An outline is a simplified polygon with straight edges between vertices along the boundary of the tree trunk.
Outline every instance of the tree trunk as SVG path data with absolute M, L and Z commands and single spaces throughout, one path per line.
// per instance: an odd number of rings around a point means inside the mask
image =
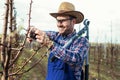
M 5 2 L 6 7 L 5 16 L 3 29 L 3 33 L 1 43 L 2 44 L 1 47 L 1 62 L 3 63 L 1 63 L 3 70 L 1 80 L 8 80 L 8 70 L 6 70 L 5 62 L 6 60 L 6 46 L 5 48 L 6 44 L 6 40 L 7 32 L 8 21 L 9 7 L 9 0 L 6 0 L 6 4 Z

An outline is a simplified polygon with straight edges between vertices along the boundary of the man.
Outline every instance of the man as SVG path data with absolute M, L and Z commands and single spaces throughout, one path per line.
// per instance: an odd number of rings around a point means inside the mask
M 48 64 L 46 80 L 82 80 L 81 77 L 81 73 L 84 60 L 84 56 L 85 57 L 89 47 L 88 40 L 84 37 L 80 37 L 82 38 L 77 39 L 73 42 L 71 44 L 68 49 L 63 47 L 76 33 L 76 30 L 74 29 L 74 25 L 83 21 L 84 17 L 84 16 L 81 12 L 77 11 L 75 11 L 75 8 L 73 4 L 68 2 L 62 2 L 60 5 L 57 13 L 50 13 L 50 15 L 54 17 L 57 21 L 57 26 L 59 31 L 58 32 L 50 31 L 45 32 L 37 29 L 35 28 L 31 28 L 30 31 L 34 30 L 36 41 L 37 41 L 48 47 L 49 47 L 50 52 L 48 60 Z

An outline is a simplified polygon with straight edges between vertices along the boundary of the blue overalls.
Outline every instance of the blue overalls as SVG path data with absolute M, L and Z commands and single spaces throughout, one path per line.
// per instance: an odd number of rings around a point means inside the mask
M 48 67 L 46 80 L 76 80 L 73 72 L 70 66 L 66 63 L 65 63 L 62 61 L 56 58 L 53 62 L 51 62 L 51 58 L 53 55 L 51 52 L 48 59 Z

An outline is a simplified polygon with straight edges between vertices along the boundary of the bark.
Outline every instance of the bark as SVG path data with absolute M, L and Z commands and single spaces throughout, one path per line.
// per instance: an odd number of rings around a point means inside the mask
M 5 6 L 6 4 L 5 15 L 4 22 L 3 31 L 1 43 L 2 44 L 1 47 L 1 62 L 3 63 L 1 63 L 3 70 L 1 80 L 7 80 L 7 76 L 5 76 L 9 74 L 7 73 L 5 64 L 4 64 L 6 60 L 5 61 L 6 57 L 6 43 L 7 31 L 8 21 L 9 7 L 9 0 L 6 0 Z

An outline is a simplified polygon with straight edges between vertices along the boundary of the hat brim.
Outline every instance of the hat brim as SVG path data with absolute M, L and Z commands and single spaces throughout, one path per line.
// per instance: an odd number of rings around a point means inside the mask
M 56 13 L 51 13 L 49 14 L 55 18 L 57 18 L 57 16 L 64 15 L 68 15 L 76 17 L 76 24 L 79 23 L 81 23 L 83 21 L 84 17 L 84 16 L 81 12 L 77 11 L 66 11 L 68 12 Z

